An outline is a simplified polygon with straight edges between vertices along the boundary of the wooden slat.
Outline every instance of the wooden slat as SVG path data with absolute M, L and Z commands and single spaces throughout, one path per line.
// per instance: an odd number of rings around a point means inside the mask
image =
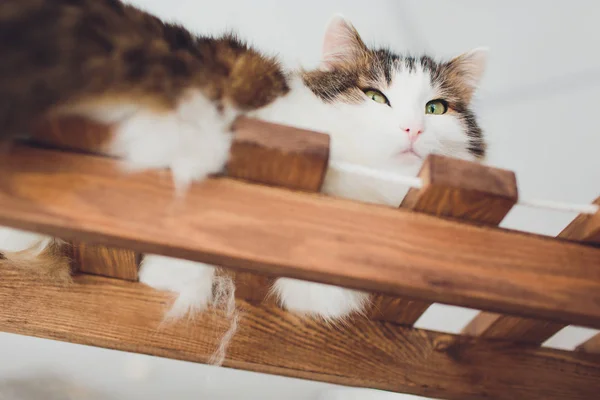
M 55 116 L 43 120 L 34 126 L 31 132 L 34 139 L 37 143 L 67 150 L 81 151 L 90 153 L 110 155 L 109 145 L 111 137 L 111 131 L 106 125 L 100 124 L 78 116 Z M 138 269 L 140 255 L 130 250 L 76 242 L 71 244 L 70 248 L 75 267 L 81 272 L 103 276 L 134 281 L 138 280 Z
M 377 321 L 387 321 L 402 325 L 412 326 L 427 309 L 431 304 L 430 302 L 421 300 L 395 297 L 378 293 L 371 296 L 371 305 L 366 314 L 369 319 Z
M 265 122 L 245 117 L 236 120 L 232 128 L 235 135 L 226 175 L 264 184 L 287 187 L 293 189 L 319 192 L 327 167 L 329 155 L 329 135 Z M 112 155 L 109 146 L 112 135 L 110 127 L 80 117 L 68 116 L 59 116 L 46 119 L 37 124 L 32 131 L 33 139 L 38 143 L 62 149 L 82 151 L 97 154 Z M 81 272 L 129 280 L 137 280 L 140 255 L 128 250 L 78 243 L 73 245 L 75 259 Z M 250 276 L 240 275 L 244 282 L 253 287 Z M 98 256 L 101 262 L 90 262 Z M 262 283 L 261 278 L 256 276 L 256 283 Z
M 594 244 L 600 244 L 600 212 L 593 215 L 587 214 L 582 214 L 578 216 L 566 227 L 563 230 L 558 237 L 580 242 Z M 600 196 L 593 203 L 600 206 Z
M 463 330 L 464 334 L 472 336 L 479 336 L 491 339 L 499 339 L 536 344 L 540 344 L 544 342 L 564 327 L 566 325 L 554 322 L 486 312 L 480 312 Z
M 591 338 L 577 347 L 577 350 L 583 352 L 587 353 L 600 354 L 600 334 L 597 334 Z
M 513 345 L 501 342 L 464 338 L 360 319 L 344 327 L 337 327 L 299 318 L 275 307 L 239 302 L 243 314 L 227 352 L 224 366 L 359 387 L 366 387 L 453 400 L 490 399 L 506 400 L 523 399 L 591 399 L 600 392 L 600 356 Z M 158 292 L 140 284 L 91 276 L 76 276 L 74 286 L 67 290 L 56 287 L 40 285 L 38 281 L 2 269 L 0 279 L 0 330 L 16 333 L 197 362 L 205 362 L 216 349 L 219 339 L 229 325 L 220 312 L 209 312 L 198 315 L 194 320 L 171 325 L 160 325 L 164 310 L 171 300 L 170 294 Z
M 326 134 L 268 122 L 246 117 L 238 117 L 232 126 L 234 137 L 225 173 L 229 176 L 263 184 L 286 187 L 292 189 L 314 192 L 319 192 L 326 173 L 329 157 L 330 136 Z M 109 146 L 113 135 L 111 127 L 81 117 L 69 116 L 60 116 L 41 120 L 32 130 L 33 142 L 61 149 L 81 151 L 106 156 L 115 156 Z
M 227 167 L 227 176 L 239 178 L 259 183 L 286 187 L 292 189 L 314 192 L 320 191 L 328 165 L 330 140 L 329 135 L 291 127 L 268 123 L 254 119 L 246 118 L 238 118 L 233 126 L 235 137 Z
M 73 243 L 72 248 L 73 258 L 80 272 L 109 277 L 134 281 L 138 280 L 139 255 L 133 251 L 125 249 L 121 249 L 98 245 L 92 245 L 85 243 Z
M 455 218 L 460 220 L 484 225 L 497 226 L 511 209 L 518 200 L 518 192 L 515 174 L 510 171 L 494 168 L 470 162 L 434 155 L 426 159 L 419 174 L 424 184 L 423 189 L 411 189 L 404 198 L 401 207 L 441 217 Z M 400 322 L 411 325 L 415 323 L 424 312 L 431 306 L 432 302 L 416 301 L 411 301 L 390 310 L 406 319 Z
M 519 317 L 486 312 L 480 312 L 463 330 L 463 334 L 494 339 L 500 339 L 540 345 L 566 326 L 565 324 L 536 319 Z M 600 212 L 594 215 L 582 214 L 575 218 L 558 236 L 559 238 L 588 243 L 600 244 Z M 600 196 L 593 203 L 600 205 Z
M 40 121 L 32 128 L 31 133 L 33 139 L 38 143 L 58 148 L 80 151 L 97 154 L 112 155 L 109 146 L 113 134 L 107 125 L 101 124 L 82 117 L 74 116 L 55 116 Z
M 411 189 L 404 198 L 401 207 L 442 217 L 448 217 L 485 225 L 496 226 L 500 223 L 518 200 L 518 192 L 515 174 L 511 171 L 494 168 L 476 163 L 436 155 L 432 155 L 426 159 L 419 174 L 424 184 L 423 189 Z
M 17 147 L 10 154 L 0 159 L 0 224 L 80 241 L 193 260 L 270 275 L 317 281 L 351 288 L 525 316 L 542 318 L 585 326 L 600 327 L 600 249 L 545 237 L 461 223 L 403 210 L 246 183 L 226 178 L 210 179 L 191 187 L 184 198 L 175 197 L 171 177 L 164 172 L 122 173 L 119 161 L 104 158 Z

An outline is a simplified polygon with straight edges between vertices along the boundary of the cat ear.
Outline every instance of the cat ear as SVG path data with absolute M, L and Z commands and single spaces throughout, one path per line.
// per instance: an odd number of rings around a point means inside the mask
M 323 42 L 322 53 L 321 69 L 329 70 L 338 63 L 351 61 L 367 49 L 358 32 L 350 22 L 342 16 L 338 14 L 331 18 L 327 26 Z
M 455 78 L 460 80 L 460 85 L 463 89 L 463 94 L 468 102 L 470 101 L 482 78 L 486 68 L 489 51 L 488 47 L 479 47 L 464 53 L 451 60 L 448 64 L 450 71 Z

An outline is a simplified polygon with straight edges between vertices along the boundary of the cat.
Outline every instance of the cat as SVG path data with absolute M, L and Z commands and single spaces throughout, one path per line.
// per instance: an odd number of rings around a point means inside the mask
M 435 153 L 475 161 L 484 161 L 487 143 L 470 104 L 486 67 L 487 49 L 478 47 L 443 62 L 427 56 L 403 56 L 388 49 L 368 47 L 352 24 L 339 14 L 333 17 L 327 25 L 323 42 L 321 63 L 314 69 L 285 70 L 275 57 L 265 55 L 232 35 L 217 37 L 196 37 L 179 25 L 163 22 L 154 16 L 117 0 L 13 0 L 0 3 L 0 123 L 4 140 L 27 130 L 33 117 L 57 114 L 81 115 L 115 127 L 110 147 L 135 169 L 169 168 L 179 188 L 223 170 L 232 139 L 229 127 L 236 116 L 245 115 L 269 121 L 327 133 L 331 138 L 331 160 L 415 176 L 427 155 Z M 159 290 L 173 291 L 179 295 L 170 313 L 175 318 L 205 309 L 213 299 L 214 266 L 146 253 L 140 267 L 140 281 Z M 342 319 L 365 309 L 370 295 L 360 291 L 288 278 L 277 278 L 272 289 L 284 309 L 328 320 Z M 397 207 L 408 189 L 329 168 L 322 189 L 325 194 Z M 30 233 L 20 248 L 13 243 L 9 250 L 27 252 L 35 241 L 31 260 L 39 254 L 39 243 L 50 238 Z M 5 253 L 6 262 L 10 263 L 11 253 Z

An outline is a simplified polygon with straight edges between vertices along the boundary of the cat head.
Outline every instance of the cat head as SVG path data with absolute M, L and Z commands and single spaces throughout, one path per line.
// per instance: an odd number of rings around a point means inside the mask
M 471 100 L 484 71 L 487 53 L 486 49 L 475 49 L 446 61 L 437 61 L 428 56 L 414 57 L 400 55 L 384 48 L 369 48 L 352 25 L 342 17 L 337 16 L 332 19 L 327 28 L 323 44 L 322 61 L 318 69 L 303 73 L 304 83 L 321 99 L 346 113 L 347 128 L 332 137 L 332 155 L 343 154 L 347 160 L 375 166 L 411 165 L 419 167 L 426 156 L 432 153 L 473 160 L 482 159 L 486 153 L 486 144 L 471 107 Z M 361 159 L 352 159 L 352 154 Z

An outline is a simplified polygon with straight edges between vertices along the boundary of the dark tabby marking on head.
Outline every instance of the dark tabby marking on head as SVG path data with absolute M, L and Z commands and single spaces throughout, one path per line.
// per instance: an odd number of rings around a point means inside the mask
M 352 104 L 358 104 L 365 101 L 364 90 L 371 87 L 383 90 L 392 84 L 394 73 L 404 70 L 413 73 L 419 68 L 430 75 L 432 86 L 439 88 L 442 97 L 448 104 L 450 113 L 454 114 L 462 123 L 469 138 L 469 152 L 479 158 L 483 158 L 486 153 L 486 145 L 482 131 L 477 122 L 474 114 L 469 107 L 474 89 L 468 82 L 468 75 L 463 69 L 460 58 L 444 62 L 439 62 L 426 55 L 419 57 L 399 55 L 386 48 L 372 49 L 368 48 L 360 37 L 357 31 L 352 28 L 352 51 L 348 54 L 334 58 L 331 68 L 308 71 L 303 71 L 303 80 L 313 93 L 326 102 L 340 101 Z
M 199 88 L 219 104 L 230 104 L 242 110 L 252 110 L 263 106 L 289 91 L 287 78 L 277 60 L 259 53 L 232 35 L 217 37 L 197 37 L 179 25 L 162 22 L 156 17 L 118 0 L 1 0 L 0 5 L 0 127 L 0 139 L 28 130 L 32 121 L 60 108 L 66 108 L 77 102 L 94 102 L 118 98 L 145 103 L 155 108 L 171 109 L 189 88 Z

